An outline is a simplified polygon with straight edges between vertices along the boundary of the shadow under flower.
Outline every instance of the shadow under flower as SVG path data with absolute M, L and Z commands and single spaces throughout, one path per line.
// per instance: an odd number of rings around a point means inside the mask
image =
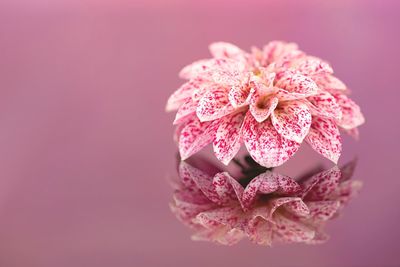
M 202 170 L 198 169 L 198 164 L 181 161 L 178 167 L 179 178 L 173 181 L 174 192 L 172 201 L 170 205 L 172 211 L 181 222 L 194 230 L 193 240 L 209 241 L 231 246 L 246 237 L 258 245 L 270 245 L 276 242 L 318 244 L 326 241 L 329 237 L 324 231 L 325 223 L 338 216 L 343 208 L 361 188 L 362 182 L 351 180 L 357 161 L 352 161 L 340 168 L 336 166 L 327 170 L 323 170 L 319 167 L 313 171 L 314 175 L 308 174 L 297 180 L 282 174 L 274 172 L 270 169 L 265 169 L 261 171 L 260 167 L 248 162 L 248 166 L 242 165 L 243 177 L 236 179 L 227 172 L 216 170 L 215 166 L 210 165 L 212 172 L 208 171 L 206 161 L 202 160 Z

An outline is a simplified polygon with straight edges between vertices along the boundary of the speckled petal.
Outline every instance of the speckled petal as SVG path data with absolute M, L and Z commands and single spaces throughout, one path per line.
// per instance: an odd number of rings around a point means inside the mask
M 197 102 L 195 102 L 190 98 L 189 98 L 180 106 L 176 114 L 175 120 L 174 120 L 173 124 L 175 125 L 183 123 L 185 121 L 191 116 L 195 114 L 197 106 Z
M 166 107 L 166 111 L 172 111 L 178 109 L 187 99 L 191 98 L 194 91 L 200 87 L 203 81 L 200 79 L 194 79 L 185 83 L 169 97 Z
M 334 97 L 329 93 L 325 91 L 320 91 L 317 95 L 308 97 L 307 100 L 308 100 L 307 104 L 309 105 L 312 115 L 329 118 L 340 119 L 342 116 L 342 110 L 341 108 Z
M 277 87 L 285 90 L 291 93 L 295 93 L 300 94 L 305 96 L 309 96 L 314 95 L 318 93 L 319 89 L 317 85 L 311 78 L 304 75 L 298 72 L 291 71 L 287 71 L 283 73 L 282 77 L 279 78 L 275 85 Z
M 294 141 L 289 140 L 279 135 L 269 119 L 259 124 L 250 113 L 250 116 L 246 116 L 243 131 L 243 137 L 246 147 L 253 159 L 261 165 L 267 167 L 273 167 L 281 165 L 289 159 L 299 148 L 300 144 Z
M 309 143 L 313 149 L 336 164 L 341 154 L 342 146 L 340 134 L 335 122 L 333 120 L 314 117 L 311 125 L 309 133 L 305 139 Z
M 251 113 L 256 120 L 258 122 L 262 122 L 266 120 L 271 114 L 275 109 L 277 106 L 279 101 L 277 97 L 273 96 L 259 96 L 258 93 L 255 93 L 251 96 L 249 109 Z
M 361 112 L 360 107 L 353 101 L 343 94 L 339 94 L 335 93 L 337 94 L 333 94 L 342 111 L 342 116 L 340 120 L 338 120 L 338 125 L 343 128 L 346 129 L 352 129 L 361 125 L 365 122 L 365 118 Z
M 273 219 L 273 216 L 275 212 L 276 212 L 278 208 L 282 208 L 288 211 L 294 215 L 301 216 L 306 216 L 309 214 L 309 210 L 307 206 L 302 200 L 301 198 L 297 197 L 281 197 L 273 199 L 268 203 L 268 204 L 270 208 L 269 214 L 269 218 Z
M 207 228 L 212 228 L 219 224 L 227 225 L 234 229 L 239 226 L 242 221 L 242 211 L 240 206 L 228 206 L 202 212 L 197 215 L 195 219 L 195 222 L 200 224 Z
M 209 49 L 213 57 L 218 58 L 229 58 L 239 60 L 245 60 L 245 56 L 246 54 L 243 50 L 236 46 L 230 43 L 224 42 L 214 42 L 216 43 L 212 43 L 209 47 Z
M 292 66 L 295 70 L 307 76 L 314 77 L 312 76 L 318 75 L 322 75 L 329 74 L 333 73 L 333 70 L 330 65 L 326 62 L 318 58 L 310 56 L 307 56 L 300 59 L 296 60 Z
M 179 73 L 179 77 L 183 79 L 189 79 L 196 78 L 202 75 L 210 70 L 210 66 L 212 65 L 213 61 L 212 59 L 202 59 L 204 60 L 199 60 L 194 62 L 189 65 L 185 66 Z
M 340 207 L 340 202 L 335 200 L 325 200 L 327 201 L 306 202 L 306 204 L 310 211 L 310 213 L 312 220 L 325 221 L 326 221 L 332 218 L 336 213 Z
M 238 108 L 249 104 L 250 100 L 250 91 L 251 91 L 250 87 L 246 86 L 238 85 L 233 85 L 228 94 L 228 98 L 230 102 L 233 107 Z
M 234 190 L 231 184 L 231 179 L 235 180 L 226 172 L 221 172 L 223 173 L 218 173 L 214 176 L 212 184 L 213 184 L 214 190 L 214 191 L 217 195 L 219 199 L 219 203 L 224 204 L 226 204 L 234 200 L 238 201 L 238 199 Z
M 201 98 L 197 107 L 196 113 L 200 121 L 209 121 L 217 119 L 222 117 L 234 111 L 234 107 L 230 103 L 228 97 L 228 93 L 226 89 L 221 87 L 217 89 L 210 92 L 205 93 L 202 98 Z
M 190 116 L 186 117 L 184 121 L 176 126 L 174 130 L 173 139 L 175 142 L 179 144 L 179 141 L 182 130 L 183 129 L 190 123 L 191 123 L 196 120 L 198 120 L 198 119 L 195 113 Z
M 247 208 L 248 208 L 253 204 L 256 199 L 256 195 L 259 194 L 268 194 L 274 192 L 278 189 L 279 185 L 277 180 L 275 176 L 272 175 L 272 172 L 267 172 L 259 175 L 252 180 L 250 182 L 246 187 L 244 190 L 242 198 L 243 205 Z
M 244 113 L 237 113 L 230 116 L 226 116 L 221 118 L 221 122 L 219 126 L 214 140 L 213 145 L 214 152 L 216 156 L 223 164 L 227 165 L 232 160 L 239 150 L 241 146 L 242 142 L 241 135 L 241 128 L 243 123 L 244 117 Z
M 179 149 L 182 161 L 188 158 L 192 155 L 196 153 L 207 145 L 213 141 L 218 125 L 218 121 L 208 122 L 201 122 L 197 119 L 193 119 L 195 120 L 188 122 L 185 127 L 181 131 L 179 141 Z
M 301 56 L 304 53 L 298 50 L 298 48 L 297 44 L 293 43 L 288 43 L 280 41 L 273 41 L 264 46 L 263 48 L 262 55 L 263 53 L 262 59 L 261 61 L 262 65 L 266 66 L 274 62 L 278 62 L 280 66 L 281 65 L 285 65 L 288 62 L 294 58 Z
M 276 223 L 274 230 L 274 232 L 276 235 L 274 239 L 281 242 L 290 243 L 306 242 L 313 239 L 315 235 L 315 231 L 303 224 L 299 221 L 289 218 L 280 215 L 273 219 Z
M 330 194 L 338 187 L 340 176 L 341 178 L 341 173 L 340 169 L 336 166 L 328 170 L 319 173 L 311 177 L 309 181 L 304 185 L 303 199 L 309 201 L 316 201 L 325 200 L 329 199 Z
M 326 75 L 320 75 L 313 77 L 313 80 L 317 83 L 318 87 L 324 90 L 331 91 L 340 91 L 344 92 L 348 90 L 346 85 L 340 80 L 336 77 L 332 75 L 328 74 L 324 74 Z
M 301 102 L 296 101 L 292 101 L 281 105 L 279 108 L 274 110 L 271 117 L 272 123 L 277 132 L 282 136 L 287 139 L 301 143 L 305 137 L 308 133 L 311 125 L 311 114 L 307 105 Z

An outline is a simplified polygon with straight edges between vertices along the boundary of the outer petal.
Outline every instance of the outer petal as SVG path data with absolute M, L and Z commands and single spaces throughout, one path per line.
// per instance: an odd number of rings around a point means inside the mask
M 224 42 L 214 42 L 216 43 L 212 43 L 209 47 L 209 49 L 214 58 L 228 58 L 240 60 L 244 61 L 246 58 L 246 53 L 238 47 L 230 43 Z
M 341 139 L 339 131 L 334 121 L 330 119 L 325 119 L 317 117 L 314 117 L 310 129 L 309 133 L 305 139 L 309 143 L 313 149 L 336 164 L 340 156 L 342 148 Z
M 242 190 L 237 191 L 237 186 L 241 187 L 241 185 L 232 177 L 226 172 L 221 172 L 223 173 L 218 173 L 214 176 L 213 180 L 213 184 L 215 189 L 215 191 L 218 196 L 220 200 L 220 203 L 225 204 L 230 202 L 233 200 L 237 202 L 239 201 L 240 203 L 240 199 L 242 196 Z
M 282 105 L 273 112 L 271 117 L 272 123 L 278 133 L 285 138 L 291 140 L 301 143 L 305 137 L 308 133 L 311 125 L 311 114 L 308 107 L 304 103 L 292 101 Z
M 316 75 L 321 75 L 334 73 L 330 65 L 326 62 L 318 58 L 310 56 L 307 56 L 295 61 L 292 67 L 295 69 L 305 75 L 308 76 L 314 77 Z
M 308 96 L 314 95 L 318 93 L 319 89 L 316 83 L 310 78 L 298 72 L 291 71 L 287 71 L 283 73 L 282 77 L 279 78 L 275 85 L 275 86 L 283 89 L 289 92 L 304 95 L 305 97 Z
M 221 87 L 217 89 L 210 92 L 205 93 L 199 102 L 196 113 L 200 121 L 209 121 L 217 119 L 222 117 L 234 111 L 234 108 L 229 102 L 227 89 Z
M 340 91 L 344 92 L 348 90 L 346 85 L 340 80 L 334 76 L 329 74 L 324 74 L 326 75 L 320 75 L 313 77 L 313 80 L 317 83 L 318 87 L 324 90 L 333 91 Z
M 317 95 L 308 97 L 307 100 L 312 114 L 318 116 L 329 118 L 340 119 L 342 116 L 342 110 L 340 106 L 337 102 L 335 98 L 329 93 L 325 91 L 320 91 Z
M 310 214 L 313 220 L 327 221 L 328 220 L 332 218 L 336 213 L 340 207 L 340 201 L 328 200 L 326 201 L 308 202 L 306 203 L 308 207 L 310 210 Z
M 309 241 L 313 239 L 315 235 L 315 231 L 297 220 L 289 218 L 279 215 L 274 220 L 276 224 L 274 231 L 276 235 L 275 239 L 284 242 L 288 243 L 299 242 L 305 242 Z
M 308 200 L 317 201 L 324 200 L 328 199 L 330 195 L 338 186 L 340 177 L 341 177 L 341 173 L 340 169 L 336 166 L 328 170 L 323 171 L 314 175 L 308 180 L 303 184 L 304 189 L 303 194 L 303 199 Z
M 273 96 L 265 96 L 267 97 L 260 96 L 256 93 L 254 93 L 251 97 L 250 101 L 250 105 L 249 109 L 251 113 L 256 120 L 258 122 L 262 122 L 266 120 L 271 114 L 277 106 L 279 101 L 277 97 Z
M 213 148 L 216 156 L 223 164 L 227 165 L 237 153 L 241 146 L 241 128 L 243 123 L 244 117 L 244 113 L 238 113 L 233 115 L 222 118 L 216 134 L 215 139 L 213 143 Z
M 243 132 L 243 137 L 246 147 L 253 159 L 261 165 L 267 167 L 273 167 L 281 165 L 291 157 L 299 148 L 300 144 L 294 141 L 289 140 L 279 135 L 269 120 L 259 123 L 248 113 L 246 117 Z
M 189 98 L 180 106 L 176 114 L 176 115 L 175 119 L 173 123 L 174 125 L 179 124 L 183 122 L 189 118 L 191 116 L 195 114 L 197 106 L 197 102 L 195 102 L 190 98 Z
M 195 78 L 201 76 L 205 73 L 210 70 L 210 66 L 212 65 L 213 61 L 212 59 L 203 59 L 194 62 L 191 64 L 184 67 L 179 73 L 179 77 L 183 79 L 190 79 Z
M 292 59 L 303 54 L 302 52 L 298 50 L 298 48 L 297 44 L 293 43 L 289 43 L 278 41 L 274 41 L 267 44 L 267 45 L 263 47 L 263 56 L 262 65 L 266 66 L 276 61 L 280 63 L 281 64 L 283 64 Z
M 194 79 L 185 83 L 169 97 L 166 107 L 166 111 L 172 111 L 177 109 L 189 98 L 191 98 L 194 91 L 199 88 L 204 81 L 201 79 Z
M 348 130 L 359 126 L 365 122 L 365 118 L 361 112 L 360 107 L 353 101 L 343 94 L 334 94 L 334 96 L 342 111 L 342 116 L 340 120 L 338 120 L 338 125 L 343 128 Z
M 214 138 L 218 125 L 218 121 L 210 122 L 201 122 L 197 119 L 193 119 L 195 120 L 189 122 L 181 131 L 179 141 L 179 149 L 182 161 L 188 158 L 192 155 L 196 153 L 208 144 L 212 142 Z
M 203 212 L 197 215 L 195 221 L 200 224 L 207 228 L 212 228 L 219 224 L 227 225 L 232 228 L 236 228 L 243 221 L 242 214 L 242 209 L 238 206 L 231 206 L 227 207 L 223 207 Z

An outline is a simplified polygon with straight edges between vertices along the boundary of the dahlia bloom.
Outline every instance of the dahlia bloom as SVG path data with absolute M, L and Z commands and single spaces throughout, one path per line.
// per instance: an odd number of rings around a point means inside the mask
M 279 166 L 295 154 L 304 140 L 317 152 L 337 164 L 342 149 L 339 127 L 357 138 L 358 134 L 357 127 L 364 123 L 364 118 L 358 105 L 349 98 L 347 86 L 333 75 L 333 71 L 329 64 L 318 58 L 310 56 L 298 49 L 297 44 L 274 41 L 268 44 L 261 50 L 254 47 L 250 54 L 231 44 L 219 42 L 209 45 L 212 58 L 197 61 L 183 68 L 180 73 L 180 77 L 189 80 L 168 98 L 166 111 L 178 110 L 173 124 L 177 125 L 175 138 L 179 146 L 180 155 L 183 160 L 194 154 L 212 142 L 215 155 L 220 161 L 227 165 L 237 153 L 243 143 L 254 160 L 262 166 L 270 167 Z
M 340 170 L 337 166 L 297 182 L 290 177 L 269 171 L 261 174 L 252 179 L 245 187 L 226 172 L 219 172 L 214 175 L 210 175 L 184 162 L 180 163 L 179 170 L 180 179 L 175 183 L 175 190 L 172 203 L 170 205 L 172 211 L 180 221 L 194 230 L 193 239 L 213 242 L 226 245 L 233 245 L 245 237 L 258 245 L 270 245 L 275 242 L 317 244 L 325 241 L 330 237 L 323 231 L 326 222 L 337 216 L 346 203 L 358 192 L 361 186 L 361 182 L 348 180 L 352 175 L 354 167 L 354 162 L 347 165 Z

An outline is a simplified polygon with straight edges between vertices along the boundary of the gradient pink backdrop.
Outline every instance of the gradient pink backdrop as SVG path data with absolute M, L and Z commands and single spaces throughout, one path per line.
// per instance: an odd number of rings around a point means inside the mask
M 77 266 L 360 266 L 399 266 L 400 211 L 399 114 L 399 44 L 400 6 L 398 1 L 277 1 L 193 1 L 53 0 L 1 0 L 0 8 L 0 266 L 10 267 Z M 361 129 L 361 139 L 358 143 L 346 137 L 342 163 L 358 154 L 359 164 L 355 178 L 363 180 L 365 185 L 361 195 L 352 202 L 342 217 L 330 224 L 331 241 L 321 246 L 295 245 L 291 246 L 259 247 L 246 242 L 230 248 L 189 240 L 190 231 L 177 222 L 167 207 L 172 194 L 165 178 L 174 171 L 175 146 L 171 139 L 173 115 L 163 113 L 167 96 L 182 83 L 176 76 L 181 67 L 194 60 L 208 56 L 207 45 L 213 41 L 230 41 L 246 49 L 253 45 L 259 46 L 275 39 L 295 41 L 306 51 L 330 61 L 338 76 L 353 89 L 353 98 L 361 105 L 368 122 Z M 284 170 L 293 174 L 321 159 L 306 146 Z

